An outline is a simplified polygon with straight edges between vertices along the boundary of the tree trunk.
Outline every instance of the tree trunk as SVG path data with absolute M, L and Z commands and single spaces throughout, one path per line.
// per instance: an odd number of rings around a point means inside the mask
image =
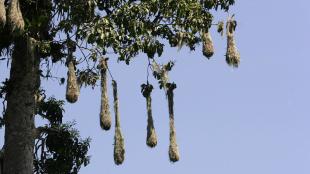
M 9 90 L 7 94 L 7 108 L 5 116 L 5 132 L 4 155 L 4 169 L 3 174 L 33 174 L 33 156 L 34 140 L 33 131 L 35 127 L 34 124 L 34 119 L 35 105 L 36 101 L 35 96 L 40 84 L 39 67 L 39 58 L 37 54 L 35 43 L 34 39 L 28 38 L 18 38 L 15 43 L 15 47 L 13 53 L 10 73 Z

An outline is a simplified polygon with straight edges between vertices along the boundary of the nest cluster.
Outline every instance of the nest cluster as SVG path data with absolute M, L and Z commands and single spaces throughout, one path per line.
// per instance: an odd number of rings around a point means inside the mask
M 238 51 L 235 40 L 234 35 L 235 30 L 237 25 L 237 22 L 232 18 L 234 17 L 231 17 L 227 20 L 226 25 L 227 47 L 226 54 L 226 61 L 228 65 L 236 68 L 239 66 L 240 62 L 240 54 Z M 201 38 L 202 36 L 203 45 L 202 49 L 203 55 L 209 59 L 214 55 L 214 47 L 211 35 L 208 30 L 207 32 L 202 33 Z M 223 23 L 222 21 L 217 24 L 218 26 L 217 32 L 221 34 L 222 36 L 224 33 L 224 21 Z
M 156 68 L 162 73 L 159 73 L 162 77 L 164 88 L 168 102 L 169 113 L 170 137 L 170 143 L 168 152 L 170 161 L 175 162 L 179 160 L 180 158 L 178 147 L 176 139 L 176 130 L 174 126 L 174 113 L 173 109 L 174 105 L 173 96 L 173 91 L 177 86 L 173 83 L 169 83 L 168 75 L 168 71 L 166 66 L 160 66 L 156 63 Z M 97 67 L 100 71 L 101 75 L 101 96 L 100 119 L 100 125 L 103 130 L 109 130 L 111 126 L 111 118 L 108 93 L 108 74 L 109 76 L 108 59 L 103 57 L 99 62 Z M 125 144 L 123 135 L 121 129 L 119 107 L 118 90 L 117 83 L 111 75 L 112 81 L 113 101 L 113 105 L 115 117 L 114 148 L 114 161 L 116 165 L 120 165 L 124 162 L 125 158 Z M 153 86 L 147 82 L 147 84 L 141 85 L 141 91 L 146 100 L 147 129 L 146 140 L 146 145 L 151 148 L 154 148 L 158 143 L 157 135 L 155 129 L 152 111 L 152 99 L 151 95 L 153 88 Z M 70 71 L 71 65 L 69 60 L 68 67 Z M 70 81 L 68 77 L 68 82 Z
M 109 102 L 108 93 L 108 70 L 109 72 L 108 65 L 108 58 L 104 58 L 100 59 L 99 64 L 97 67 L 100 71 L 101 77 L 101 97 L 100 118 L 100 125 L 103 130 L 109 130 L 111 127 L 111 118 Z M 115 116 L 115 124 L 114 145 L 114 161 L 116 165 L 119 165 L 123 163 L 125 158 L 125 147 L 124 140 L 121 129 L 120 118 L 119 107 L 118 92 L 117 83 L 116 81 L 112 79 L 113 97 L 113 105 Z
M 175 83 L 170 83 L 168 73 L 173 65 L 173 63 L 159 66 L 153 59 L 153 63 L 149 65 L 153 71 L 154 77 L 159 80 L 160 88 L 164 89 L 168 103 L 169 117 L 169 147 L 168 154 L 171 162 L 176 162 L 180 160 L 180 155 L 176 135 L 176 130 L 174 120 L 174 91 L 176 87 Z M 108 74 L 109 70 L 108 65 L 108 58 L 102 58 L 99 62 L 98 67 L 101 77 L 101 96 L 100 119 L 100 125 L 103 130 L 109 130 L 111 127 L 111 117 L 108 93 Z M 120 120 L 117 83 L 112 77 L 113 99 L 113 104 L 115 116 L 114 152 L 114 161 L 117 166 L 123 163 L 125 158 L 125 147 L 124 138 L 122 134 Z M 147 126 L 146 145 L 153 148 L 158 144 L 158 140 L 154 124 L 154 121 L 152 111 L 152 99 L 151 94 L 154 86 L 148 83 L 141 85 L 141 91 L 146 100 Z M 227 45 L 226 60 L 227 64 L 234 67 L 238 67 L 240 62 L 240 55 L 235 43 L 234 34 L 236 27 L 236 21 L 231 18 L 230 17 L 226 24 Z M 66 97 L 69 102 L 73 103 L 77 101 L 79 96 L 79 87 L 75 70 L 75 62 L 71 53 L 69 55 L 67 60 L 68 72 L 67 86 Z M 209 31 L 202 33 L 203 49 L 202 48 L 203 55 L 210 59 L 214 54 L 214 47 L 211 35 Z M 224 24 L 225 23 L 221 22 L 218 25 L 218 31 L 223 36 Z M 1 18 L 0 18 L 1 22 L 6 20 Z M 0 8 L 0 14 L 1 12 L 1 6 Z M 20 26 L 16 24 L 15 26 Z

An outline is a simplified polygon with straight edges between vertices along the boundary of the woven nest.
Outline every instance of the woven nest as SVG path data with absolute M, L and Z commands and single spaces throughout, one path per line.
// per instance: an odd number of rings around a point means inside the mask
M 227 25 L 227 45 L 226 60 L 227 64 L 233 67 L 238 67 L 240 63 L 240 53 L 238 51 L 235 41 L 234 36 L 235 26 L 235 22 L 232 20 L 228 20 Z
M 151 96 L 149 96 L 146 98 L 147 102 L 147 113 L 148 117 L 147 122 L 147 135 L 146 144 L 150 147 L 152 148 L 156 146 L 157 144 L 157 137 L 156 132 L 154 126 L 153 117 L 152 117 L 151 100 Z
M 67 101 L 71 103 L 75 103 L 78 99 L 79 95 L 79 87 L 77 82 L 77 78 L 76 75 L 73 61 L 72 60 L 68 62 L 67 84 L 66 97 Z
M 120 123 L 120 118 L 118 106 L 118 98 L 117 89 L 117 85 L 116 81 L 113 80 L 112 82 L 113 88 L 114 105 L 115 119 L 115 127 L 114 146 L 114 161 L 116 165 L 119 165 L 123 163 L 125 156 L 125 152 L 124 139 L 121 132 Z
M 214 48 L 213 43 L 211 36 L 212 35 L 208 32 L 207 32 L 203 34 L 203 55 L 209 59 L 213 56 L 214 52 Z
M 4 0 L 0 0 L 0 28 L 3 28 L 5 26 L 6 22 L 6 12 L 5 7 Z
M 100 63 L 101 73 L 101 100 L 100 117 L 100 125 L 103 130 L 109 130 L 111 126 L 111 117 L 109 108 L 109 104 L 107 88 L 107 61 L 106 63 L 105 59 L 102 59 Z
M 10 27 L 11 31 L 15 33 L 15 32 L 19 33 L 23 31 L 25 25 L 23 17 L 21 12 L 19 0 L 11 0 L 11 3 L 9 4 L 8 11 L 8 19 L 7 17 L 8 26 Z
M 119 165 L 123 163 L 125 156 L 125 155 L 124 138 L 123 138 L 120 127 L 116 127 L 115 129 L 114 146 L 114 161 L 116 165 Z
M 171 162 L 175 162 L 179 161 L 180 157 L 178 147 L 176 140 L 176 130 L 174 124 L 174 98 L 173 100 L 174 95 L 173 91 L 176 87 L 176 86 L 172 84 L 172 85 L 170 84 L 167 91 L 168 103 L 169 113 L 169 115 L 170 137 L 169 154 L 169 158 Z

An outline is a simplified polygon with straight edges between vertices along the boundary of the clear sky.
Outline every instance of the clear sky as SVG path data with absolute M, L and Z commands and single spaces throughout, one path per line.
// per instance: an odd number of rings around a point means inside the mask
M 310 49 L 310 0 L 236 0 L 236 4 L 232 9 L 231 13 L 235 13 L 238 24 L 236 35 L 237 44 L 241 54 L 242 61 L 239 69 L 232 69 L 226 65 L 225 60 L 226 39 L 221 37 L 212 29 L 216 52 L 215 56 L 210 60 L 204 59 L 199 46 L 195 52 L 191 52 L 186 48 L 179 51 L 167 47 L 163 59 L 172 58 L 176 60 L 176 65 L 171 74 L 171 80 L 177 83 L 178 87 L 175 92 L 175 121 L 177 132 L 177 136 L 181 157 L 180 161 L 174 164 L 170 163 L 168 157 L 169 135 L 167 103 L 163 92 L 156 88 L 153 94 L 153 114 L 158 137 L 158 146 L 154 149 L 150 149 L 145 144 L 146 132 L 146 114 L 145 101 L 140 92 L 140 85 L 146 81 L 146 59 L 144 55 L 136 57 L 130 66 L 122 64 L 117 65 L 114 61 L 110 61 L 114 78 L 118 81 L 119 90 L 121 122 L 122 130 L 125 138 L 126 156 L 124 164 L 120 166 L 114 165 L 113 156 L 113 142 L 114 128 L 107 133 L 100 129 L 99 123 L 100 89 L 82 89 L 80 99 L 76 104 L 66 104 L 65 121 L 75 120 L 83 138 L 90 136 L 92 141 L 89 153 L 92 157 L 90 165 L 81 170 L 80 174 L 111 174 L 146 173 L 150 174 L 167 173 L 187 174 L 192 173 L 223 174 L 310 174 L 310 83 L 310 61 L 309 57 Z M 41 82 L 48 90 L 49 94 L 61 99 L 65 98 L 65 86 L 58 86 L 56 81 Z M 8 72 L 2 73 L 6 63 L 0 61 L 1 72 L 0 76 L 1 80 L 6 76 Z M 216 19 L 226 19 L 227 14 L 220 13 L 215 15 Z M 55 66 L 55 73 L 64 74 L 64 70 L 59 66 Z M 4 141 L 1 137 L 0 143 L 1 147 Z M 3 135 L 3 128 L 0 133 Z

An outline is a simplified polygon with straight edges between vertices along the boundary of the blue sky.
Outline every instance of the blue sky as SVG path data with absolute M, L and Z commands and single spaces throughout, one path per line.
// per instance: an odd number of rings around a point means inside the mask
M 145 144 L 146 130 L 146 116 L 145 101 L 140 92 L 140 84 L 145 82 L 147 61 L 145 55 L 137 56 L 130 66 L 110 61 L 110 66 L 114 77 L 118 82 L 119 90 L 121 122 L 122 130 L 125 138 L 126 158 L 123 166 L 115 166 L 113 159 L 113 142 L 114 128 L 108 132 L 101 131 L 99 124 L 100 88 L 90 89 L 82 89 L 80 99 L 76 104 L 66 104 L 65 121 L 76 120 L 78 129 L 83 137 L 91 136 L 92 140 L 90 152 L 91 162 L 89 166 L 81 170 L 80 174 L 95 174 L 100 173 L 109 174 L 146 173 L 150 174 L 167 173 L 251 174 L 310 174 L 310 91 L 309 69 L 310 27 L 310 1 L 304 0 L 262 0 L 258 1 L 238 0 L 232 10 L 239 24 L 236 33 L 236 41 L 241 54 L 241 64 L 239 69 L 232 69 L 226 65 L 225 60 L 226 39 L 220 36 L 212 29 L 214 43 L 216 50 L 215 56 L 210 60 L 204 59 L 199 46 L 195 52 L 191 52 L 186 48 L 179 51 L 167 47 L 162 60 L 166 61 L 170 58 L 176 59 L 176 65 L 170 76 L 171 81 L 177 82 L 178 87 L 175 92 L 175 116 L 178 142 L 181 156 L 180 161 L 174 164 L 170 163 L 168 157 L 169 135 L 167 103 L 163 92 L 156 88 L 153 94 L 153 113 L 158 139 L 158 146 L 154 149 L 150 149 Z M 65 97 L 65 87 L 57 85 L 56 81 L 42 82 L 47 89 L 49 94 L 61 99 Z M 55 66 L 55 72 L 60 75 L 65 73 L 63 67 Z M 214 15 L 216 19 L 227 19 L 227 14 L 219 13 Z M 5 67 L 5 63 L 1 61 L 0 65 L 2 72 Z M 1 81 L 6 76 L 8 72 L 0 74 Z M 0 138 L 1 147 L 4 141 Z M 4 130 L 0 130 L 1 137 Z

